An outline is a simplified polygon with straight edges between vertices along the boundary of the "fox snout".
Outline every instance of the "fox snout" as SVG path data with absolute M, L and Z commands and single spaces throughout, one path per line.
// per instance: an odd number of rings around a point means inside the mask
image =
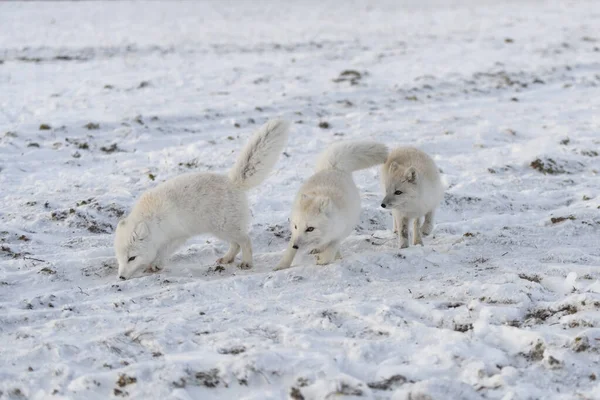
M 392 208 L 390 202 L 386 200 L 388 199 L 383 199 L 381 205 L 381 207 L 385 209 L 386 208 Z
M 385 196 L 381 203 L 381 207 L 384 208 L 393 208 L 392 199 L 389 198 L 391 197 Z
M 307 245 L 306 240 L 306 239 L 300 236 L 295 238 L 293 236 L 291 240 L 292 248 L 295 250 L 297 250 L 301 248 L 302 247 L 303 248 Z

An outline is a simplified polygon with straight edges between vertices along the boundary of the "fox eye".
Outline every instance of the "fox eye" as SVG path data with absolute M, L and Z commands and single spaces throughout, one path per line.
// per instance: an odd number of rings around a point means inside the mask
M 298 226 L 294 225 L 294 229 L 297 229 L 297 227 Z
M 306 230 L 306 232 L 310 232 L 314 231 L 314 227 L 308 227 Z
M 393 193 L 396 195 L 401 195 L 403 192 L 399 190 L 397 190 Z
M 133 256 L 128 258 L 128 262 L 131 262 L 135 260 L 136 258 L 136 256 Z

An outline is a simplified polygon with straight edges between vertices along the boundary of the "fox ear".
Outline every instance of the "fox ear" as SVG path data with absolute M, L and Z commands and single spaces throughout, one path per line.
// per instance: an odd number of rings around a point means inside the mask
M 145 222 L 141 222 L 136 225 L 136 226 L 133 232 L 134 237 L 138 240 L 142 240 L 146 238 L 149 234 L 149 230 L 148 226 Z
M 415 183 L 417 183 L 418 177 L 418 173 L 415 168 L 411 166 L 405 172 L 405 177 L 407 181 L 414 184 Z
M 393 161 L 390 165 L 389 168 L 389 172 L 392 173 L 396 172 L 399 168 L 399 164 L 397 162 Z
M 320 199 L 319 202 L 319 211 L 326 214 L 330 212 L 331 208 L 331 202 L 329 198 L 323 197 L 325 198 Z

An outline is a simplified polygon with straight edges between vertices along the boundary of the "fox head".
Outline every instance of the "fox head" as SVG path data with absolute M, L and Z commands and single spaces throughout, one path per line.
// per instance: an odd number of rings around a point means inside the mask
M 332 230 L 332 221 L 333 206 L 330 199 L 323 196 L 307 194 L 301 194 L 294 208 L 290 223 L 292 245 L 295 249 L 306 250 L 310 251 L 328 244 L 334 237 Z
M 381 208 L 410 210 L 419 207 L 420 199 L 418 186 L 420 177 L 418 172 L 413 166 L 406 168 L 396 162 L 392 162 L 389 166 L 389 170 L 382 174 L 383 180 L 383 184 L 386 194 L 381 204 Z
M 118 265 L 118 275 L 121 280 L 127 279 L 134 275 L 140 269 L 150 266 L 157 256 L 157 251 L 152 239 L 151 225 L 144 221 L 138 222 L 130 221 L 126 218 L 119 221 L 116 229 L 114 246 Z

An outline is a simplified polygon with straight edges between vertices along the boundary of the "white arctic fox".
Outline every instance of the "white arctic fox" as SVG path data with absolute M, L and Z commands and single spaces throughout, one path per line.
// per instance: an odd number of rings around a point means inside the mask
M 387 160 L 383 166 L 381 176 L 383 188 L 386 194 L 380 207 L 391 209 L 393 218 L 393 231 L 399 233 L 401 249 L 409 246 L 409 222 L 413 219 L 413 245 L 422 244 L 421 232 L 424 236 L 429 235 L 433 229 L 433 223 L 435 210 L 444 196 L 444 191 L 437 166 L 427 154 L 413 147 L 400 147 L 391 151 Z M 424 216 L 422 227 L 419 219 Z
M 334 143 L 318 159 L 315 174 L 304 183 L 297 194 L 292 209 L 290 224 L 292 234 L 290 242 L 283 258 L 277 266 L 276 270 L 289 268 L 298 250 L 301 249 L 317 255 L 317 264 L 327 264 L 341 257 L 339 250 L 340 242 L 350 234 L 357 224 L 360 216 L 360 197 L 359 192 L 352 178 L 352 172 L 385 162 L 388 152 L 387 146 L 374 142 L 356 141 Z
M 143 193 L 129 215 L 118 223 L 114 244 L 119 267 L 118 274 L 120 279 L 127 279 L 141 268 L 152 267 L 160 268 L 169 256 L 190 237 L 205 233 L 210 233 L 231 243 L 229 249 L 225 255 L 216 262 L 221 263 L 231 263 L 242 248 L 242 261 L 239 268 L 250 268 L 252 264 L 252 253 L 251 242 L 247 232 L 250 212 L 245 191 L 262 183 L 271 171 L 288 140 L 289 123 L 279 120 L 274 120 L 266 123 L 253 135 L 242 151 L 228 175 L 212 173 L 189 173 L 171 179 Z

